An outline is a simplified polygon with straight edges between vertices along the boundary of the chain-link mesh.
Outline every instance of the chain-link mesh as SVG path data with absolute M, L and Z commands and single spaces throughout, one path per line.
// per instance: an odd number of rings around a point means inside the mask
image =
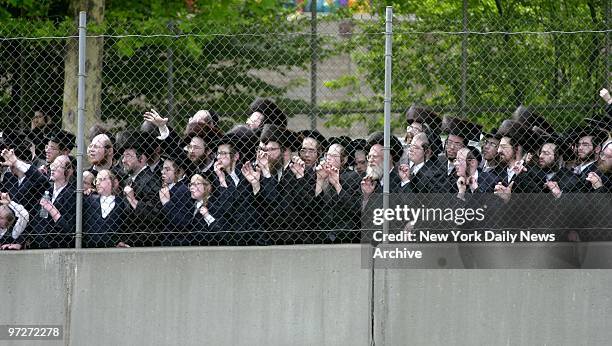
M 538 25 L 517 27 L 497 23 L 503 30 L 489 30 L 486 20 L 470 22 L 469 31 L 461 21 L 433 22 L 410 16 L 399 16 L 393 26 L 393 130 L 388 168 L 383 165 L 382 96 L 384 89 L 384 24 L 377 17 L 322 20 L 314 30 L 307 18 L 282 19 L 272 32 L 269 26 L 248 26 L 239 30 L 202 31 L 173 20 L 157 32 L 144 34 L 132 26 L 110 25 L 103 34 L 89 34 L 84 156 L 83 247 L 357 243 L 370 240 L 371 234 L 360 232 L 371 229 L 383 190 L 383 171 L 390 170 L 389 191 L 399 198 L 390 205 L 461 210 L 487 205 L 489 223 L 461 222 L 396 226 L 402 230 L 494 229 L 555 230 L 559 240 L 608 240 L 612 157 L 609 93 L 599 90 L 609 85 L 609 29 L 549 30 Z M 2 41 L 0 70 L 3 160 L 8 167 L 2 174 L 0 217 L 1 244 L 10 247 L 54 248 L 75 246 L 76 196 L 76 132 L 77 37 L 16 38 L 6 34 Z

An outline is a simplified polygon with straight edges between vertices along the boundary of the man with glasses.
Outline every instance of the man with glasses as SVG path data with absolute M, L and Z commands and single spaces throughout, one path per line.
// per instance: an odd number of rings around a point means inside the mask
M 590 173 L 596 173 L 598 168 L 596 163 L 602 148 L 601 146 L 607 138 L 607 133 L 600 129 L 589 127 L 583 127 L 577 133 L 575 142 L 578 162 L 578 164 L 574 169 L 574 173 L 578 179 L 576 192 L 588 192 L 592 190 L 592 185 L 587 179 Z
M 58 130 L 53 133 L 48 137 L 48 141 L 45 147 L 45 165 L 41 166 L 39 169 L 42 173 L 48 176 L 49 174 L 49 165 L 55 161 L 55 159 L 61 155 L 69 155 L 75 145 L 76 138 L 73 134 L 63 130 Z
M 432 160 L 433 154 L 431 147 L 431 138 L 436 135 L 430 132 L 428 137 L 427 133 L 418 133 L 412 140 L 409 146 L 410 158 L 410 163 L 400 165 L 398 172 L 401 181 L 399 191 L 409 193 L 431 193 L 438 192 L 440 188 L 439 183 L 443 176 L 444 172 L 440 170 L 436 163 Z
M 414 136 L 428 129 L 434 134 L 439 135 L 440 128 L 442 121 L 439 115 L 430 108 L 413 104 L 406 112 L 406 122 L 407 124 L 405 137 L 404 138 L 406 146 L 410 145 Z M 437 156 L 442 151 L 441 141 L 434 141 L 436 142 L 431 144 L 432 148 L 433 157 Z M 400 162 L 405 163 L 409 162 L 409 152 L 406 147 Z
M 76 167 L 76 158 L 66 155 L 62 155 L 57 157 L 49 167 L 50 180 L 53 184 L 48 190 L 52 200 L 40 199 L 40 207 L 47 211 L 48 216 L 45 219 L 38 214 L 32 220 L 33 239 L 32 248 L 69 248 L 74 247 L 74 232 L 76 208 L 76 199 L 75 186 L 71 183 Z
M 232 232 L 247 232 L 259 229 L 259 226 L 254 202 L 255 198 L 252 186 L 243 174 L 241 161 L 242 157 L 241 149 L 245 149 L 241 144 L 252 142 L 251 137 L 256 135 L 252 132 L 231 132 L 226 134 L 219 140 L 216 153 L 217 158 L 214 166 L 215 178 L 212 183 L 214 187 L 214 192 L 211 198 L 216 201 L 221 194 L 229 196 L 223 200 L 225 204 L 219 206 L 223 217 Z M 248 234 L 244 237 L 240 235 L 226 239 L 232 244 L 247 244 L 246 239 L 252 234 Z
M 99 171 L 105 169 L 113 169 L 113 163 L 114 149 L 113 144 L 110 138 L 107 134 L 97 134 L 92 140 L 87 149 L 87 155 L 89 162 L 92 166 L 87 170 L 91 172 L 95 177 Z
M 500 139 L 496 137 L 497 130 L 496 128 L 489 132 L 483 133 L 483 137 L 481 143 L 482 157 L 483 159 L 480 163 L 479 168 L 484 172 L 489 172 L 496 171 L 499 167 L 498 148 Z
M 612 193 L 612 140 L 608 139 L 602 146 L 602 147 L 597 164 L 597 172 L 590 172 L 587 176 L 587 180 L 591 185 L 593 191 L 603 193 Z
M 152 246 L 156 243 L 156 238 L 160 225 L 159 219 L 160 213 L 158 202 L 158 194 L 161 188 L 161 181 L 148 168 L 147 162 L 149 157 L 154 149 L 155 138 L 148 132 L 135 131 L 130 135 L 122 149 L 122 163 L 124 171 L 128 176 L 124 181 L 124 194 L 129 204 L 134 212 L 134 218 L 128 221 L 128 228 L 132 230 L 145 230 L 153 234 L 144 234 L 132 236 L 131 244 Z
M 570 155 L 570 149 L 567 144 L 565 138 L 559 135 L 554 134 L 546 134 L 542 135 L 542 145 L 540 149 L 537 162 L 545 183 L 545 190 L 558 197 L 563 193 L 574 192 L 577 179 L 566 166 L 564 159 Z
M 481 131 L 480 126 L 463 119 L 446 116 L 443 120 L 443 131 L 448 135 L 445 144 L 445 155 L 439 157 L 439 169 L 445 171 L 446 173 L 442 182 L 441 192 L 457 193 L 457 177 L 455 173 L 455 169 L 454 160 L 456 159 L 458 151 L 468 145 L 469 141 L 479 141 Z

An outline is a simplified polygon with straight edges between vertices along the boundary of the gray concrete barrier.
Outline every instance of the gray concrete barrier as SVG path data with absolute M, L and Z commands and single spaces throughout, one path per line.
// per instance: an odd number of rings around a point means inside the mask
M 361 246 L 342 245 L 338 246 L 317 246 L 135 249 L 27 251 L 0 254 L 0 324 L 61 324 L 65 326 L 63 341 L 45 342 L 45 345 L 402 345 L 461 345 L 606 344 L 612 337 L 612 332 L 607 323 L 612 306 L 610 291 L 612 277 L 608 270 L 538 270 L 532 269 L 480 270 L 424 269 L 376 269 L 374 278 L 370 269 L 362 269 Z M 604 252 L 605 247 L 595 247 L 584 259 Z M 25 345 L 23 341 L 4 341 L 0 345 Z M 433 264 L 440 263 L 437 257 L 431 259 Z

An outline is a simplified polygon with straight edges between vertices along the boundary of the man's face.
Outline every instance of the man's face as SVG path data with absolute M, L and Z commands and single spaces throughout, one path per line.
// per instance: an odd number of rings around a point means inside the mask
M 96 165 L 103 165 L 109 162 L 111 156 L 110 148 L 108 148 L 108 138 L 105 134 L 101 134 L 94 137 L 88 148 L 87 152 L 88 158 L 91 164 Z
M 492 137 L 488 137 L 487 139 L 486 137 L 483 146 L 482 155 L 483 153 L 483 159 L 488 161 L 493 160 L 495 159 L 498 153 L 498 147 L 500 143 L 500 140 Z
M 423 141 L 418 138 L 413 138 L 409 148 L 410 159 L 415 165 L 421 163 L 425 161 L 425 151 L 423 147 Z
M 507 164 L 514 162 L 516 154 L 514 148 L 510 143 L 511 142 L 510 138 L 506 137 L 503 137 L 500 142 L 498 149 L 498 153 L 501 160 L 503 162 Z
M 64 156 L 58 156 L 53 162 L 50 166 L 50 181 L 58 183 L 62 183 L 66 181 L 66 168 L 69 163 L 68 157 Z
M 95 179 L 95 184 L 97 193 L 102 196 L 109 196 L 113 194 L 113 181 L 110 174 L 107 170 L 103 170 L 98 173 Z
M 45 117 L 43 113 L 39 111 L 35 111 L 32 120 L 32 126 L 33 128 L 37 128 L 44 127 L 45 125 Z
M 90 172 L 88 171 L 84 171 L 83 174 L 83 188 L 84 190 L 88 190 L 93 189 L 94 185 L 95 176 Z
M 345 159 L 342 155 L 343 151 L 344 153 L 344 148 L 339 144 L 334 144 L 330 146 L 326 155 L 326 163 L 330 164 L 333 167 L 340 170 L 344 165 L 345 161 Z
M 303 141 L 302 146 L 300 150 L 300 157 L 304 162 L 307 166 L 311 166 L 317 163 L 319 159 L 318 144 L 319 144 L 315 139 L 311 138 L 305 138 Z
M 251 129 L 255 129 L 259 128 L 262 124 L 264 117 L 262 113 L 258 112 L 253 112 L 249 117 L 246 122 L 246 123 Z
M 198 137 L 193 137 L 190 142 L 187 148 L 188 150 L 188 155 L 189 159 L 193 162 L 198 163 L 205 160 L 206 156 L 206 146 L 203 139 Z
M 189 124 L 194 123 L 207 123 L 211 124 L 212 120 L 208 111 L 204 110 L 198 110 L 193 116 L 189 118 L 188 122 Z
M 383 151 L 383 146 L 379 144 L 374 144 L 370 149 L 368 156 L 367 155 L 368 166 L 376 167 L 380 167 L 382 168 L 384 160 Z
M 466 177 L 468 176 L 468 172 L 467 165 L 468 165 L 467 158 L 469 150 L 466 148 L 462 148 L 457 152 L 457 156 L 454 162 L 455 169 L 457 177 Z
M 48 141 L 47 145 L 45 147 L 45 154 L 46 162 L 50 164 L 51 163 L 60 155 L 60 151 L 58 143 L 56 143 L 52 141 Z
M 455 160 L 458 150 L 459 150 L 464 147 L 463 138 L 455 135 L 449 135 L 446 142 L 446 149 L 445 147 L 447 159 L 451 160 Z
M 412 122 L 411 124 L 407 126 L 406 131 L 405 139 L 406 143 L 411 143 L 413 138 L 419 133 L 423 132 L 423 125 L 420 123 L 416 122 Z
M 210 195 L 211 190 L 211 186 L 209 182 L 199 176 L 193 176 L 190 181 L 189 188 L 191 195 L 192 199 L 199 200 L 205 200 L 208 195 Z
M 547 143 L 542 146 L 539 156 L 538 163 L 541 169 L 552 168 L 555 162 L 555 153 L 556 145 L 551 143 Z
M 5 206 L 0 206 L 0 228 L 2 229 L 6 229 L 10 226 L 9 224 L 11 216 L 11 212 L 9 208 Z
M 594 138 L 591 136 L 587 136 L 580 138 L 577 144 L 577 153 L 580 161 L 584 162 L 592 160 L 594 158 L 595 150 L 592 140 Z
M 367 167 L 367 163 L 366 154 L 364 151 L 360 150 L 355 152 L 355 164 L 354 168 L 357 173 L 361 174 L 365 173 Z
M 216 157 L 217 157 L 217 162 L 220 162 L 224 170 L 229 173 L 234 169 L 236 160 L 235 154 L 232 154 L 232 148 L 229 144 L 224 144 L 218 146 Z
M 598 166 L 601 171 L 604 172 L 611 172 L 612 170 L 612 144 L 607 144 L 604 148 L 604 149 L 600 154 L 598 162 Z
M 122 163 L 124 171 L 129 174 L 134 174 L 140 171 L 144 164 L 142 163 L 140 159 L 136 154 L 135 149 L 126 149 L 123 154 L 122 159 Z
M 280 161 L 282 157 L 280 144 L 277 142 L 273 142 L 271 141 L 266 144 L 262 142 L 260 142 L 259 149 L 260 152 L 263 151 L 267 153 L 270 164 L 275 163 Z
M 165 185 L 176 183 L 178 180 L 177 173 L 174 166 L 174 162 L 166 159 L 163 164 L 162 169 L 162 180 L 163 184 L 167 184 Z

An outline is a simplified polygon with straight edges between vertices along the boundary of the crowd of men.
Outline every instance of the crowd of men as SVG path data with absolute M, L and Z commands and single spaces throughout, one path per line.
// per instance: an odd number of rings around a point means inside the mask
M 88 138 L 87 157 L 90 167 L 83 173 L 83 247 L 173 246 L 192 245 L 255 245 L 336 242 L 359 242 L 362 213 L 374 195 L 383 191 L 384 136 L 382 132 L 374 132 L 366 139 L 354 139 L 344 136 L 326 138 L 315 130 L 294 131 L 287 129 L 287 115 L 270 99 L 258 99 L 251 106 L 247 122 L 224 133 L 218 127 L 219 117 L 212 111 L 202 110 L 193 115 L 182 133 L 169 126 L 168 120 L 154 110 L 144 113 L 142 128 L 114 133 L 95 125 Z M 490 194 L 505 203 L 518 194 L 547 194 L 558 200 L 575 193 L 609 193 L 612 189 L 612 140 L 612 98 L 604 88 L 600 93 L 607 104 L 607 113 L 599 119 L 586 119 L 585 126 L 573 127 L 569 133 L 560 134 L 541 116 L 529 107 L 520 107 L 496 129 L 485 131 L 478 125 L 460 117 L 440 116 L 429 108 L 413 105 L 406 113 L 407 128 L 403 141 L 391 135 L 389 192 L 401 194 L 446 194 L 459 201 L 467 201 L 476 194 Z M 0 179 L 0 249 L 73 247 L 75 240 L 76 190 L 76 159 L 71 155 L 76 143 L 74 134 L 50 126 L 44 114 L 36 113 L 29 132 L 2 130 L 1 152 L 3 169 Z

